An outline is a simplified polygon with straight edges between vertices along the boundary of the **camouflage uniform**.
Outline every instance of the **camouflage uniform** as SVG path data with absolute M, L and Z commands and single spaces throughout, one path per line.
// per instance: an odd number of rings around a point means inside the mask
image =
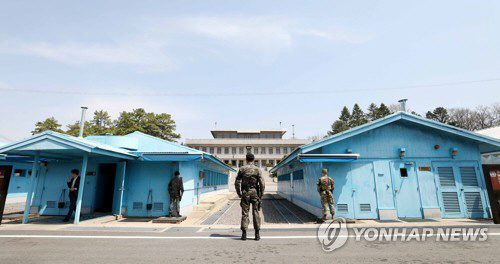
M 170 216 L 174 216 L 173 211 L 174 213 L 174 204 L 175 206 L 175 216 L 180 216 L 180 202 L 184 191 L 182 177 L 177 176 L 173 176 L 175 177 L 169 182 L 168 186 L 168 190 L 170 198 L 169 215 Z
M 249 213 L 250 205 L 252 205 L 253 223 L 254 228 L 256 231 L 260 230 L 261 220 L 259 212 L 260 206 L 260 201 L 264 191 L 265 185 L 260 169 L 256 165 L 251 164 L 241 167 L 237 175 L 235 183 L 235 188 L 238 195 L 241 199 L 240 205 L 242 209 L 241 230 L 245 232 L 248 228 L 249 220 Z
M 321 202 L 323 210 L 323 219 L 326 219 L 328 213 L 328 209 L 329 209 L 333 219 L 334 213 L 334 201 L 333 196 L 334 184 L 334 180 L 327 175 L 325 173 L 318 181 L 317 185 L 317 189 L 320 194 L 321 198 Z

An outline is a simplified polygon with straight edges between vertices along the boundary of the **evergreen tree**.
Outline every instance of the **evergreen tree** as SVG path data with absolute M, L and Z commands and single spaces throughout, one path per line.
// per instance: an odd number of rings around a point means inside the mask
M 426 118 L 434 120 L 439 122 L 446 123 L 450 120 L 450 117 L 447 110 L 443 107 L 437 107 L 431 112 L 432 111 L 428 111 L 426 114 Z
M 349 127 L 353 128 L 354 127 L 367 123 L 368 121 L 365 114 L 358 104 L 355 104 L 352 111 L 351 118 L 349 125 Z
M 377 115 L 378 109 L 377 105 L 373 103 L 371 103 L 368 108 L 368 113 L 366 115 L 368 120 L 371 121 L 375 120 L 377 119 Z
M 80 121 L 76 121 L 75 123 L 67 125 L 67 129 L 65 133 L 69 135 L 77 137 L 79 136 L 80 126 Z M 91 127 L 91 123 L 90 122 L 86 121 L 84 125 L 83 136 L 84 137 L 91 135 L 93 135 L 89 129 Z
M 103 110 L 99 110 L 101 111 L 96 111 L 94 112 L 94 116 L 90 123 L 89 130 L 90 128 L 89 134 L 94 135 L 105 135 L 113 132 L 113 122 L 107 112 Z
M 117 135 L 125 135 L 137 131 L 141 132 L 170 141 L 175 141 L 180 138 L 180 134 L 175 133 L 176 126 L 175 121 L 171 119 L 171 115 L 166 113 L 158 114 L 151 112 L 146 112 L 142 107 L 129 112 L 123 111 L 115 122 L 115 128 L 114 133 Z
M 379 119 L 387 116 L 391 114 L 391 113 L 388 107 L 383 103 L 381 103 L 377 110 L 376 115 L 377 119 Z
M 341 111 L 341 114 L 337 121 L 334 122 L 331 126 L 331 130 L 327 132 L 328 136 L 333 135 L 349 129 L 349 124 L 351 120 L 351 115 L 348 108 L 345 105 Z
M 62 125 L 58 123 L 58 122 L 54 117 L 50 117 L 43 121 L 40 121 L 35 124 L 35 128 L 32 132 L 31 130 L 32 135 L 33 135 L 49 130 L 61 133 L 64 133 L 64 131 L 60 129 Z

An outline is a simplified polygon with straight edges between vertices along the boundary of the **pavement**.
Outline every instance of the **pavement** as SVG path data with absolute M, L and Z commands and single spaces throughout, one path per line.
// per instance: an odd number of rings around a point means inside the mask
M 500 244 L 500 226 L 494 225 L 491 220 L 457 219 L 428 220 L 422 219 L 409 219 L 402 221 L 357 220 L 353 224 L 347 224 L 346 244 L 332 252 L 324 252 L 318 236 L 319 224 L 315 223 L 316 218 L 305 211 L 273 193 L 267 193 L 264 198 L 262 212 L 263 223 L 261 233 L 262 241 L 241 241 L 239 226 L 241 212 L 238 199 L 225 193 L 226 200 L 212 197 L 211 201 L 218 201 L 209 211 L 188 216 L 189 221 L 178 224 L 153 223 L 150 218 L 129 218 L 117 219 L 111 216 L 99 215 L 83 221 L 78 225 L 62 223 L 62 217 L 35 217 L 27 224 L 22 225 L 15 221 L 2 223 L 0 227 L 0 263 L 108 263 L 112 262 L 127 263 L 191 263 L 195 262 L 210 263 L 263 262 L 272 263 L 296 263 L 300 262 L 331 263 L 375 262 L 380 263 L 412 263 L 443 262 L 447 263 L 484 262 L 498 263 L 496 255 Z M 488 239 L 484 241 L 438 241 L 431 239 L 424 241 L 368 241 L 364 239 L 357 240 L 355 234 L 364 228 L 373 228 L 378 231 L 388 228 L 409 228 L 403 232 L 407 235 L 412 227 L 417 227 L 419 231 L 428 228 L 435 230 L 455 227 L 466 228 L 487 228 Z M 249 229 L 249 239 L 253 239 L 253 232 Z

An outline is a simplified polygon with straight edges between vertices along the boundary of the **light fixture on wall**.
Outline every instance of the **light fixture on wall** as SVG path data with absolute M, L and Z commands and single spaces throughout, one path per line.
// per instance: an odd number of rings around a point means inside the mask
M 455 158 L 458 154 L 458 148 L 452 148 L 451 150 L 451 154 L 452 158 Z
M 353 153 L 352 149 L 346 149 L 346 153 L 348 154 L 352 154 Z
M 406 149 L 404 148 L 400 148 L 399 151 L 400 158 L 403 159 L 406 155 Z

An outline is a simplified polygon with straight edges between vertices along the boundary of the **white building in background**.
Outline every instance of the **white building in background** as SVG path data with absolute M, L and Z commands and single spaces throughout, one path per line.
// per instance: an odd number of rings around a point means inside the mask
M 482 164 L 487 165 L 500 165 L 500 152 L 494 152 L 492 153 L 483 154 L 482 156 Z M 500 139 L 500 126 L 496 126 L 498 127 L 494 127 L 482 130 L 477 131 L 477 133 L 488 136 L 498 139 Z
M 234 167 L 239 167 L 245 164 L 246 153 L 249 151 L 255 155 L 256 165 L 263 167 L 273 167 L 287 155 L 300 146 L 311 142 L 311 140 L 303 139 L 282 139 L 287 130 L 277 129 L 215 129 L 211 131 L 214 139 L 186 139 L 186 145 L 190 147 L 216 155 L 220 159 Z

